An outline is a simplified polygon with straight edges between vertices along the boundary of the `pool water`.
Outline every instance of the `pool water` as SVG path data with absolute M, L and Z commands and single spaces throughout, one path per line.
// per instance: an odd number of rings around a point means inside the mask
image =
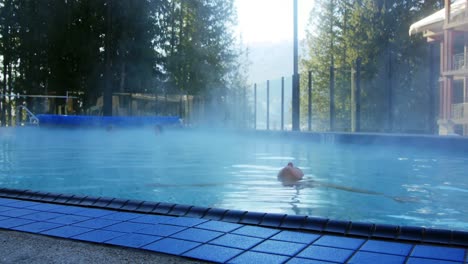
M 2 128 L 0 132 L 0 187 L 64 193 L 124 198 L 273 213 L 299 214 L 345 220 L 463 230 L 468 230 L 468 208 L 465 203 L 468 198 L 468 155 L 454 152 L 418 149 L 406 146 L 390 146 L 318 143 L 288 139 L 275 139 L 214 131 L 210 132 L 175 130 L 168 130 L 160 134 L 150 129 L 134 130 L 77 130 L 33 128 Z M 276 179 L 277 172 L 291 160 L 305 172 L 304 180 L 296 186 L 285 186 Z

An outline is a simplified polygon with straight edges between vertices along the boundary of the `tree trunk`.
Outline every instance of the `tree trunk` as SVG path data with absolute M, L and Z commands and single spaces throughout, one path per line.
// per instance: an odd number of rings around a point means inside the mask
M 111 76 L 111 44 L 112 38 L 111 40 L 112 33 L 111 29 L 112 25 L 111 18 L 111 4 L 112 0 L 106 0 L 106 23 L 105 46 L 105 86 L 103 96 L 103 116 L 112 116 L 112 87 L 111 81 L 112 83 Z
M 5 14 L 6 14 L 4 27 L 2 32 L 3 36 L 3 46 L 4 44 L 3 50 L 4 54 L 3 55 L 3 95 L 2 100 L 3 98 L 2 107 L 2 125 L 7 126 L 10 120 L 7 120 L 8 114 L 9 102 L 7 102 L 8 86 L 8 70 L 10 51 L 9 26 L 10 21 L 9 17 L 10 13 L 11 0 L 7 0 L 9 1 L 5 1 Z

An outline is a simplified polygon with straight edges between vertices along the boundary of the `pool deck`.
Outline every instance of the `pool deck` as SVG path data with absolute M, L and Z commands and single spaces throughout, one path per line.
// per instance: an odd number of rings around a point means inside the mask
M 221 209 L 205 209 L 202 217 L 195 217 L 202 208 L 189 207 L 182 210 L 184 206 L 170 205 L 170 214 L 155 213 L 156 209 L 169 206 L 163 203 L 153 204 L 150 211 L 145 213 L 137 210 L 145 207 L 145 202 L 128 203 L 120 204 L 120 210 L 112 209 L 113 200 L 107 202 L 108 206 L 99 207 L 99 202 L 108 198 L 94 199 L 91 207 L 85 196 L 72 200 L 73 196 L 67 198 L 67 204 L 60 201 L 61 195 L 52 196 L 54 201 L 41 201 L 32 198 L 35 194 L 46 200 L 50 196 L 24 191 L 16 194 L 0 189 L 0 230 L 0 237 L 20 236 L 16 231 L 34 234 L 34 239 L 24 239 L 28 246 L 20 245 L 23 251 L 34 253 L 34 242 L 38 235 L 42 235 L 44 240 L 53 238 L 63 243 L 76 241 L 94 244 L 96 250 L 103 246 L 114 249 L 118 246 L 128 250 L 120 253 L 124 256 L 145 251 L 162 258 L 170 255 L 180 257 L 164 261 L 206 261 L 222 263 L 405 263 L 409 264 L 434 263 L 448 264 L 467 263 L 468 240 L 465 232 L 444 232 L 421 229 L 424 236 L 418 239 L 420 229 L 402 227 L 398 229 L 398 237 L 389 231 L 393 226 L 373 225 L 373 232 L 379 236 L 350 233 L 353 229 L 348 226 L 345 234 L 333 232 L 336 228 L 321 231 L 307 230 L 302 222 L 299 226 L 293 227 L 294 221 L 286 221 L 286 215 L 281 218 L 281 223 L 275 224 L 275 218 L 266 219 L 269 214 L 253 213 L 244 212 L 241 219 L 236 219 L 237 210 L 230 213 Z M 328 220 L 328 227 L 340 226 L 340 221 Z M 261 224 L 251 219 L 261 218 Z M 93 250 L 90 245 L 82 251 Z M 207 214 L 206 210 L 212 210 L 212 214 Z M 380 226 L 382 232 L 375 232 Z M 184 214 L 175 215 L 178 211 Z M 297 220 L 301 218 L 290 216 Z M 385 227 L 390 228 L 384 232 Z M 360 229 L 365 229 L 365 224 Z
M 0 263 L 33 264 L 40 264 L 44 263 L 53 264 L 76 263 L 101 263 L 124 264 L 136 263 L 143 264 L 156 263 L 179 264 L 191 264 L 208 263 L 204 261 L 193 260 L 165 254 L 161 254 L 144 250 L 108 245 L 101 245 L 74 240 L 34 234 L 30 233 L 16 231 L 0 230 Z

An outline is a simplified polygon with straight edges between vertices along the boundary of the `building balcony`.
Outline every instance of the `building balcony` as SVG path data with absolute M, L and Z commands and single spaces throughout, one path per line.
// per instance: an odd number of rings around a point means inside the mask
M 467 65 L 466 64 L 465 54 L 463 53 L 458 53 L 460 54 L 455 54 L 453 57 L 453 64 L 452 69 L 455 71 L 466 69 Z
M 456 124 L 468 124 L 468 103 L 461 103 L 457 104 L 452 104 L 452 121 Z
M 452 69 L 447 71 L 445 71 L 441 74 L 444 76 L 452 76 L 456 79 L 460 79 L 468 77 L 468 59 L 466 58 L 464 53 L 461 53 L 453 55 L 452 62 Z

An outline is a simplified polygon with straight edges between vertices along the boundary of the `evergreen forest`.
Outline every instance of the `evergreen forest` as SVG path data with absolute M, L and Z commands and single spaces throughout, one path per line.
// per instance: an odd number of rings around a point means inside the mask
M 443 8 L 442 0 L 315 0 L 315 7 L 310 16 L 307 38 L 304 44 L 307 55 L 301 61 L 301 120 L 304 125 L 308 111 L 308 72 L 311 72 L 313 81 L 312 98 L 312 129 L 316 131 L 330 131 L 330 98 L 329 94 L 331 67 L 333 71 L 333 79 L 335 87 L 334 101 L 336 121 L 334 131 L 351 131 L 351 89 L 356 77 L 356 62 L 360 60 L 360 71 L 361 131 L 433 133 L 436 126 L 438 95 L 439 45 L 427 43 L 421 35 L 409 36 L 408 32 L 411 24 Z
M 116 93 L 175 94 L 202 95 L 206 97 L 219 98 L 229 92 L 229 87 L 244 80 L 239 70 L 237 59 L 241 52 L 236 46 L 232 27 L 236 24 L 236 13 L 232 0 L 31 0 L 0 0 L 0 70 L 1 74 L 0 92 L 2 100 L 1 124 L 9 125 L 13 110 L 10 94 L 34 94 L 51 95 L 82 94 L 82 110 L 94 105 L 98 97 Z M 104 98 L 104 115 L 110 115 L 111 111 Z

